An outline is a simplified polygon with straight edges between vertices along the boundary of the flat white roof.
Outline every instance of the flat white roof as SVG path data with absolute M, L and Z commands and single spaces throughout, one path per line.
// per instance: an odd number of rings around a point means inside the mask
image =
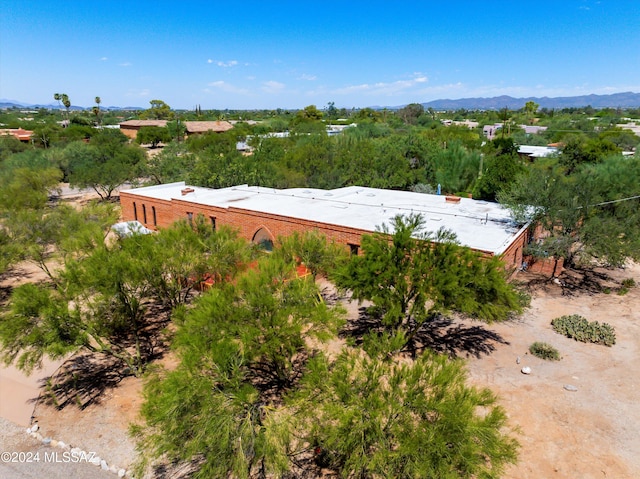
M 541 158 L 550 156 L 554 155 L 558 153 L 558 149 L 556 147 L 540 146 L 524 145 L 518 146 L 518 153 L 525 154 L 531 157 L 536 158 Z
M 459 203 L 446 202 L 446 196 L 352 186 L 331 190 L 306 188 L 278 189 L 244 185 L 218 189 L 189 186 L 194 192 L 182 195 L 181 190 L 187 187 L 183 182 L 126 190 L 131 194 L 156 199 L 189 201 L 195 204 L 227 208 L 231 207 L 359 229 L 372 232 L 383 224 L 390 225 L 393 217 L 400 214 L 420 213 L 424 217 L 426 230 L 435 232 L 442 227 L 455 233 L 460 244 L 478 250 L 499 254 L 503 252 L 519 234 L 522 228 L 513 223 L 508 211 L 497 203 L 461 198 Z

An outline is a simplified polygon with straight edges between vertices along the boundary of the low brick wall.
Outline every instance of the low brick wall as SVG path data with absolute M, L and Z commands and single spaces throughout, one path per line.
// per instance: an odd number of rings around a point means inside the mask
M 526 271 L 543 275 L 549 277 L 558 277 L 563 271 L 564 258 L 535 258 L 531 256 L 526 256 L 523 261 L 526 265 Z

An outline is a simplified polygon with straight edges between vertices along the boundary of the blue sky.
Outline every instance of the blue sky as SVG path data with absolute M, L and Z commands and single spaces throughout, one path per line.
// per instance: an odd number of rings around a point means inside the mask
M 74 106 L 93 106 L 95 96 L 101 96 L 103 106 L 149 106 L 149 100 L 161 99 L 174 108 L 230 109 L 299 108 L 312 104 L 324 109 L 329 101 L 340 107 L 393 106 L 445 98 L 512 96 L 564 96 L 640 91 L 640 0 L 438 1 L 308 1 L 82 0 L 0 0 L 0 98 L 32 103 L 52 104 L 54 92 L 67 93 Z

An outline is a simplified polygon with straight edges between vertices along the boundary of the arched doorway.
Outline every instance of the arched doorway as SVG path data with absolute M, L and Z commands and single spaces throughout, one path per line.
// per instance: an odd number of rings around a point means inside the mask
M 269 231 L 265 228 L 261 228 L 257 230 L 252 239 L 252 242 L 257 245 L 263 250 L 269 252 L 273 250 L 273 238 Z

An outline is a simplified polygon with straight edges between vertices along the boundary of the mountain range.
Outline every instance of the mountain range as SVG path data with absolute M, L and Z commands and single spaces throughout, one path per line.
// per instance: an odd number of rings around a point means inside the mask
M 626 92 L 606 95 L 598 95 L 594 94 L 568 97 L 536 97 L 516 98 L 506 95 L 488 98 L 440 99 L 421 104 L 426 108 L 432 108 L 438 110 L 456 110 L 460 109 L 475 110 L 497 110 L 505 108 L 514 110 L 523 108 L 528 101 L 532 101 L 538 104 L 540 108 L 556 109 L 585 107 L 590 106 L 594 108 L 640 108 L 640 93 Z
M 515 98 L 507 95 L 485 98 L 439 99 L 421 104 L 426 108 L 432 108 L 436 110 L 457 110 L 461 109 L 474 110 L 497 110 L 505 108 L 515 110 L 523 108 L 528 101 L 532 101 L 538 104 L 540 108 L 554 109 L 577 108 L 590 106 L 594 108 L 640 108 L 640 93 L 626 92 L 606 95 L 598 95 L 594 94 L 568 97 L 535 97 Z M 59 104 L 29 104 L 12 100 L 0 99 L 0 109 L 13 108 L 31 108 L 62 109 Z M 104 110 L 142 110 L 146 108 L 129 106 L 125 107 L 107 106 L 100 106 Z M 93 107 L 86 107 L 71 106 L 70 110 L 89 110 Z M 398 109 L 403 106 L 385 107 L 391 109 Z M 380 109 L 383 107 L 371 107 L 375 109 Z

